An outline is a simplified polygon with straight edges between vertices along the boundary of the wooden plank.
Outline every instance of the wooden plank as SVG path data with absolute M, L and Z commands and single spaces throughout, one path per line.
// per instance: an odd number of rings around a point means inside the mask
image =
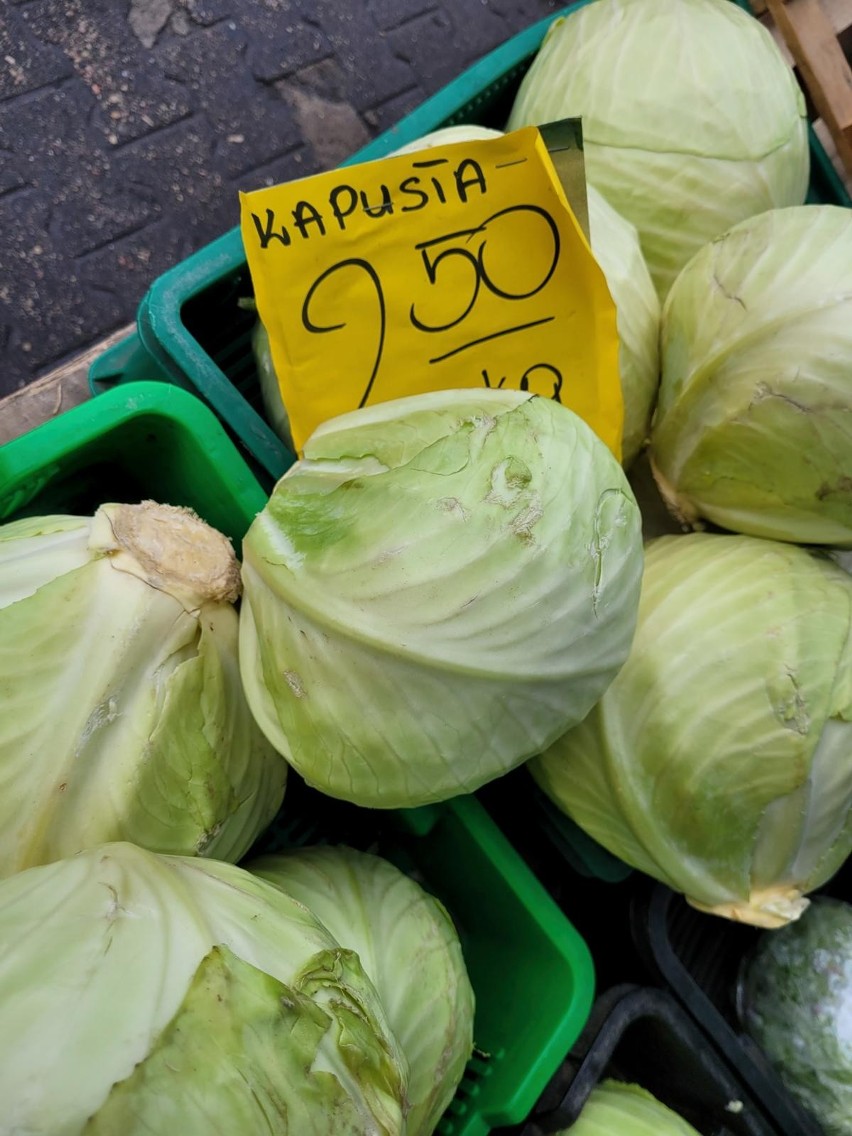
M 106 349 L 125 337 L 136 327 L 134 323 L 117 331 L 87 351 L 35 381 L 0 400 L 0 445 L 10 441 L 43 422 L 88 399 L 90 395 L 88 384 L 88 369 L 92 362 Z
M 841 33 L 852 25 L 852 0 L 823 0 L 823 7 L 835 33 Z
M 835 33 L 839 34 L 847 30 L 852 24 L 852 0 L 822 0 L 822 7 Z M 768 14 L 768 0 L 749 0 L 750 6 L 755 16 L 764 17 L 764 21 Z
M 840 160 L 847 172 L 852 176 L 852 72 L 837 39 L 835 28 L 820 0 L 767 0 L 767 6 L 792 55 L 802 80 L 807 87 L 813 103 L 832 137 Z

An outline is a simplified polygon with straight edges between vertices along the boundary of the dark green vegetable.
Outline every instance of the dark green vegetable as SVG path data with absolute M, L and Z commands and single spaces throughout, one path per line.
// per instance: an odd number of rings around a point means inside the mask
M 810 1110 L 825 1129 L 827 1136 L 850 1136 L 852 1132 L 852 904 L 818 895 L 797 922 L 763 935 L 755 951 L 745 964 L 741 992 L 742 1016 L 747 1032 L 759 1043 L 777 1069 L 788 1090 Z

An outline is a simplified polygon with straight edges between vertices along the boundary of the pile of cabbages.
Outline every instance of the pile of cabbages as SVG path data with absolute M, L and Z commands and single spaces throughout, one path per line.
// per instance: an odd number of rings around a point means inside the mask
M 810 175 L 805 99 L 767 30 L 730 0 L 593 0 L 555 21 L 519 89 L 506 129 L 582 116 L 592 247 L 616 303 L 625 422 L 621 462 L 578 416 L 555 401 L 513 390 L 450 389 L 365 407 L 319 426 L 246 534 L 239 563 L 226 539 L 186 509 L 154 502 L 103 504 L 93 517 L 32 517 L 0 527 L 0 1030 L 0 1130 L 52 1136 L 214 1132 L 429 1136 L 453 1095 L 473 1046 L 474 999 L 456 930 L 438 900 L 381 857 L 343 847 L 310 847 L 246 863 L 245 856 L 282 806 L 288 768 L 322 794 L 373 809 L 409 808 L 471 792 L 524 764 L 545 793 L 603 847 L 711 913 L 769 928 L 791 922 L 852 851 L 852 582 L 841 550 L 852 548 L 852 211 L 805 203 Z M 670 512 L 669 533 L 657 536 L 632 487 L 646 464 Z M 267 358 L 265 393 L 270 421 L 287 424 Z

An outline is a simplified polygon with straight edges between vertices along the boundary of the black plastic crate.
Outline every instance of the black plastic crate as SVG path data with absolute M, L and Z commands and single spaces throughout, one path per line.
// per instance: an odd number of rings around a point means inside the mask
M 520 1129 L 502 1130 L 505 1136 L 545 1136 L 568 1128 L 579 1116 L 595 1086 L 607 1078 L 640 1085 L 693 1126 L 701 1136 L 799 1136 L 797 1129 L 782 1129 L 754 1095 L 746 1078 L 731 1063 L 732 1054 L 724 1054 L 701 1030 L 670 992 L 642 985 L 624 984 L 612 987 L 596 1000 L 589 1022 L 567 1058 L 541 1098 L 527 1123 Z
M 764 931 L 696 910 L 681 896 L 662 884 L 638 877 L 631 904 L 631 930 L 635 946 L 649 975 L 666 986 L 713 1041 L 733 1055 L 763 1107 L 773 1115 L 780 1130 L 789 1136 L 824 1136 L 824 1129 L 791 1095 L 762 1049 L 744 1030 L 738 1009 L 738 992 L 742 968 Z M 818 893 L 851 901 L 852 897 L 852 862 L 848 862 Z

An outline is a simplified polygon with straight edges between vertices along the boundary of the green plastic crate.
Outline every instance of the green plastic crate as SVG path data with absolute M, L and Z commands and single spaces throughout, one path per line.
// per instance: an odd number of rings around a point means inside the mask
M 90 371 L 90 385 L 95 394 L 155 367 L 157 376 L 195 391 L 210 405 L 226 425 L 262 483 L 268 489 L 290 465 L 294 457 L 265 421 L 250 343 L 254 314 L 238 308 L 238 299 L 251 295 L 252 290 L 239 227 L 234 228 L 156 279 L 138 308 L 137 332 L 94 362 Z M 501 129 L 505 125 L 516 90 L 553 20 L 592 1 L 579 0 L 510 38 L 342 164 L 347 165 L 384 157 L 398 147 L 442 126 L 471 122 Z M 851 200 L 818 138 L 810 131 L 812 174 L 808 202 L 851 205 Z M 748 0 L 730 0 L 749 12 Z
M 139 381 L 69 410 L 0 447 L 0 520 L 55 513 L 88 515 L 106 501 L 135 503 L 146 499 L 193 508 L 202 518 L 229 537 L 237 551 L 247 527 L 268 499 L 214 414 L 197 397 L 171 384 Z
M 312 792 L 293 773 L 281 813 L 249 855 L 312 842 L 347 842 L 380 851 L 442 900 L 458 926 L 477 1001 L 475 1032 L 477 1051 L 438 1129 L 440 1136 L 487 1136 L 495 1127 L 522 1122 L 585 1025 L 592 1003 L 595 976 L 588 946 L 474 797 L 464 797 L 419 809 L 382 812 L 354 808 Z M 139 381 L 74 408 L 0 448 L 0 520 L 58 512 L 88 514 L 106 501 L 136 502 L 146 498 L 189 507 L 230 537 L 236 548 L 267 496 L 212 413 L 193 395 L 168 383 Z

